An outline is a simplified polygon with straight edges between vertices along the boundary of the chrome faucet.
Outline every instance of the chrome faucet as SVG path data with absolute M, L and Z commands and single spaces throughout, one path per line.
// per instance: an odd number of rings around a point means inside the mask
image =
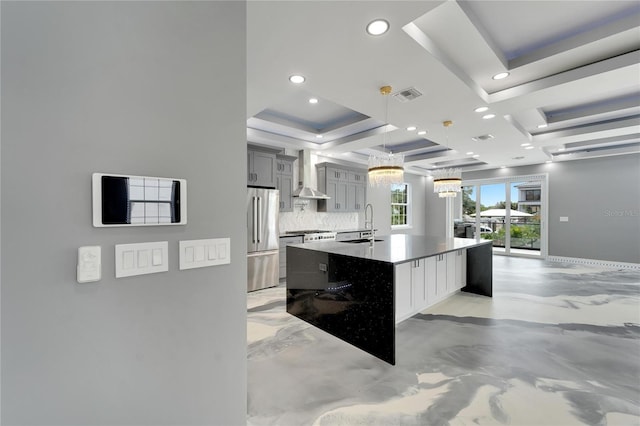
M 375 238 L 374 233 L 375 233 L 374 228 L 374 216 L 373 207 L 371 203 L 367 203 L 365 207 L 365 229 L 370 229 L 371 231 L 370 240 L 371 238 L 371 243 L 373 243 Z M 370 219 L 368 219 L 368 213 L 370 209 Z

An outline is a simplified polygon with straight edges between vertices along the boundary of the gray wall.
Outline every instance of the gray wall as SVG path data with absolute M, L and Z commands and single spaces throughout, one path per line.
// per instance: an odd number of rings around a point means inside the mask
M 2 424 L 93 425 L 246 424 L 246 256 L 244 215 L 246 159 L 245 128 L 245 2 L 168 3 L 156 2 L 2 2 L 2 139 L 1 152 L 2 226 L 1 293 L 2 355 Z M 91 224 L 91 173 L 96 171 L 184 178 L 188 179 L 188 225 L 168 227 L 93 228 Z M 114 244 L 168 240 L 170 272 L 115 280 L 114 276 Z M 231 237 L 231 265 L 178 271 L 177 244 L 180 239 Z M 76 248 L 86 245 L 102 245 L 103 278 L 99 283 L 76 284 Z
M 390 205 L 391 197 L 389 187 L 367 187 L 367 202 L 372 204 L 374 208 L 375 226 L 378 235 L 388 235 L 392 233 L 403 233 L 417 235 L 425 235 L 426 220 L 425 213 L 426 205 L 425 192 L 426 178 L 422 176 L 404 173 L 404 181 L 410 184 L 412 189 L 412 227 L 408 229 L 403 229 L 391 231 L 391 214 Z M 364 219 L 360 223 L 364 223 Z
M 487 171 L 463 173 L 463 180 L 545 173 L 549 174 L 549 255 L 621 262 L 640 263 L 640 154 L 559 162 L 555 163 Z M 569 222 L 559 222 L 560 216 L 569 216 Z

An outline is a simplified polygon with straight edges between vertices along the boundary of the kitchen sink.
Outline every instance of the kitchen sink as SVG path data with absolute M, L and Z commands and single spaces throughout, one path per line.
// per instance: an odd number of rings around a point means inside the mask
M 342 241 L 340 242 L 349 243 L 358 243 L 371 242 L 371 239 L 367 238 L 362 238 L 364 239 L 359 239 Z M 374 242 L 379 242 L 384 240 L 378 239 L 374 239 Z

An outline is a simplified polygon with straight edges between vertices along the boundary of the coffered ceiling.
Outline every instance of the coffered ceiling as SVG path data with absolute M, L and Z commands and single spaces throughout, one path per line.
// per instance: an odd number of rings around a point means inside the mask
M 433 168 L 454 166 L 472 170 L 640 152 L 640 1 L 452 1 L 259 1 L 247 2 L 248 100 L 247 138 L 252 143 L 297 150 L 305 149 L 343 161 L 366 163 L 369 153 L 383 149 L 405 155 L 406 168 L 422 174 Z M 364 32 L 367 24 L 378 17 L 390 22 L 390 31 L 377 37 Z M 295 85 L 287 79 L 294 74 L 304 75 L 305 83 Z M 392 85 L 392 94 L 386 97 L 378 92 L 383 85 Z M 501 80 L 491 79 L 495 74 L 507 71 L 509 76 Z M 489 108 L 484 112 L 474 112 L 481 105 Z M 442 126 L 447 119 L 454 125 Z

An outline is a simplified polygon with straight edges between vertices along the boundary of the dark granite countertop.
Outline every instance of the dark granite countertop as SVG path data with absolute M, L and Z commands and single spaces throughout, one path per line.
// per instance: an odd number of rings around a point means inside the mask
M 382 240 L 374 242 L 372 246 L 369 242 L 359 243 L 351 243 L 331 241 L 323 241 L 300 244 L 293 244 L 289 246 L 317 251 L 397 264 L 405 263 L 422 258 L 429 257 L 460 249 L 464 249 L 492 243 L 492 240 L 481 240 L 458 238 L 445 239 L 441 237 L 419 236 L 404 234 L 395 234 L 384 236 L 376 236 L 376 240 Z

